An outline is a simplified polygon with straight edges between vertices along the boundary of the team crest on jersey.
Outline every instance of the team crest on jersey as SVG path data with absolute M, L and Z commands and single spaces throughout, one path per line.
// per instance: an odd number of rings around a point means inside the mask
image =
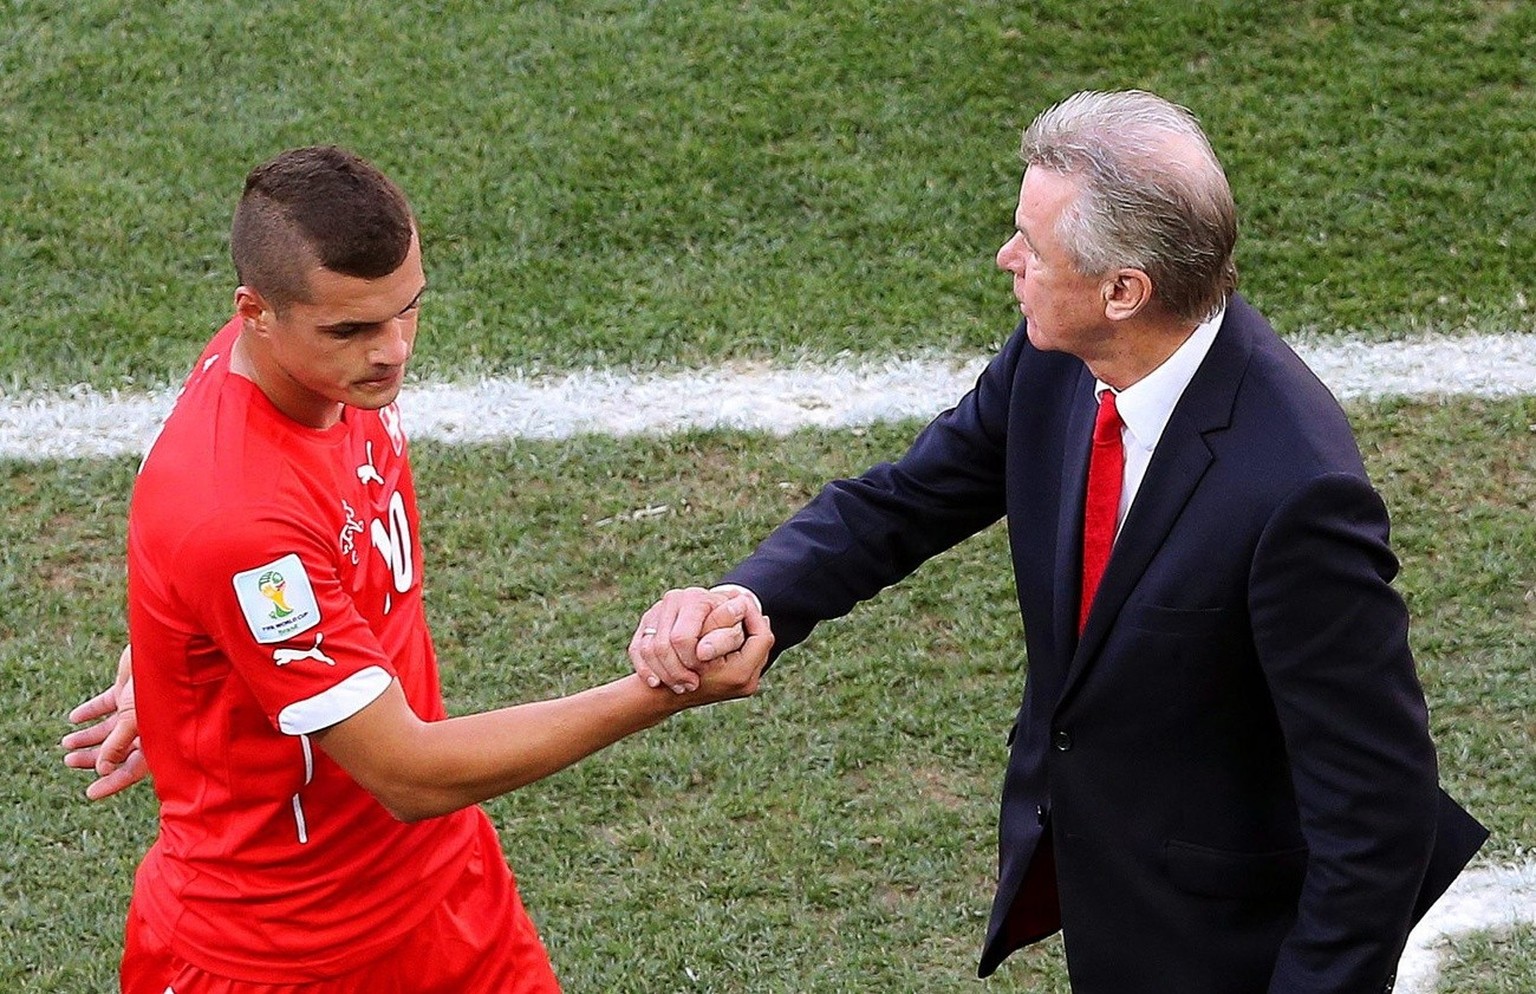
M 296 554 L 290 554 L 270 563 L 234 575 L 233 583 L 244 617 L 256 641 L 261 644 L 281 642 L 314 628 L 322 620 L 318 603 L 302 563 Z
M 405 436 L 400 411 L 397 403 L 391 403 L 378 411 L 381 422 L 390 440 L 394 455 L 399 456 L 403 452 L 405 441 Z

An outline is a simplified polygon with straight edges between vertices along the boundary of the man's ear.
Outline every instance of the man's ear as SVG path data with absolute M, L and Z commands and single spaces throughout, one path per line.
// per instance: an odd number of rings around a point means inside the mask
M 1105 315 L 1110 320 L 1126 320 L 1136 316 L 1151 304 L 1153 287 L 1150 277 L 1141 269 L 1125 268 L 1111 275 L 1100 287 L 1104 297 Z
M 235 313 L 244 321 L 246 331 L 264 332 L 274 313 L 272 308 L 258 291 L 246 285 L 239 285 L 235 291 L 234 300 Z

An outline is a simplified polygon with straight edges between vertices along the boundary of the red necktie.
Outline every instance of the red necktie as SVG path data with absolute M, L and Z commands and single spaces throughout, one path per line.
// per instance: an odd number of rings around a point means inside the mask
M 1122 422 L 1117 412 L 1114 393 L 1107 389 L 1102 392 L 1094 429 L 1085 505 L 1083 563 L 1079 625 L 1080 634 L 1085 626 L 1091 604 L 1108 561 L 1115 538 L 1124 467 Z

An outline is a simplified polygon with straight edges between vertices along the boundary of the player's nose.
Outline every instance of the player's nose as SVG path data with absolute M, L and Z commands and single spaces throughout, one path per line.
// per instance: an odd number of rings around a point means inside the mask
M 386 322 L 371 359 L 376 364 L 394 366 L 405 364 L 411 354 L 412 344 L 411 328 L 406 320 L 397 317 Z

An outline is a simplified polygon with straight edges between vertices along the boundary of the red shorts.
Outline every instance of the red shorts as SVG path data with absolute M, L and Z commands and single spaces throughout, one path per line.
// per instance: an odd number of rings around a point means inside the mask
M 120 982 L 123 994 L 559 994 L 560 988 L 539 937 L 520 900 L 511 874 L 494 845 L 484 862 L 475 858 L 441 904 L 384 956 L 353 971 L 326 980 L 286 984 L 234 980 L 201 970 L 175 955 L 130 904 Z

